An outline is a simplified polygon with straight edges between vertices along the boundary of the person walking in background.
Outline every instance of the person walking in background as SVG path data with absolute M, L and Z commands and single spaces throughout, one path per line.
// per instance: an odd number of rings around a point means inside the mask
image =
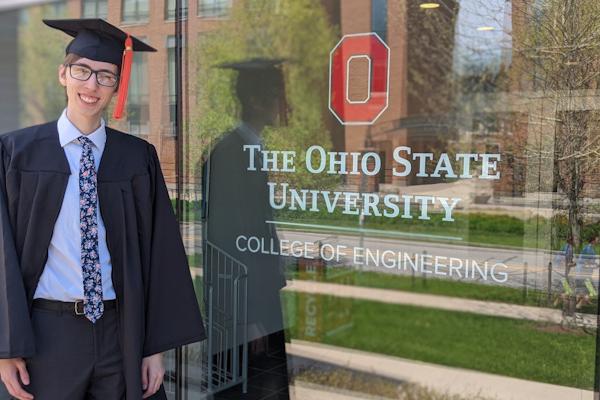
M 592 284 L 589 278 L 592 274 L 594 268 L 598 267 L 598 258 L 594 247 L 598 244 L 599 236 L 595 234 L 589 238 L 589 239 L 582 249 L 578 257 L 576 266 L 575 290 L 577 301 L 576 308 L 581 308 L 583 305 L 590 304 L 590 288 L 587 286 Z
M 557 266 L 564 265 L 565 271 L 565 279 L 569 278 L 570 271 L 575 264 L 574 259 L 574 250 L 573 239 L 571 236 L 567 238 L 566 243 L 562 247 L 559 253 L 557 253 L 553 263 Z

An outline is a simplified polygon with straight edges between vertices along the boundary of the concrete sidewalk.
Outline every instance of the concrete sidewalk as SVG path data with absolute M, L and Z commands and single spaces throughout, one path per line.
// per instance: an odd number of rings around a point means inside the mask
M 301 384 L 290 385 L 290 399 L 295 400 L 365 400 L 365 396 L 361 394 L 357 394 L 345 392 L 339 390 L 335 391 L 335 389 L 323 388 Z M 378 400 L 382 398 L 374 398 Z
M 442 393 L 457 394 L 467 398 L 478 395 L 488 398 L 502 400 L 593 400 L 593 392 L 567 387 L 507 377 L 457 368 L 448 367 L 405 359 L 315 343 L 295 340 L 285 346 L 287 353 L 291 358 L 291 366 L 293 367 L 294 357 L 308 358 L 316 361 L 377 375 L 401 381 L 411 382 L 433 389 Z M 294 399 L 304 400 L 303 396 Z M 319 398 L 308 396 L 307 399 Z
M 287 286 L 283 290 L 297 292 L 344 297 L 395 304 L 407 305 L 439 309 L 451 311 L 467 312 L 484 315 L 521 319 L 559 324 L 563 321 L 562 310 L 539 307 L 525 306 L 512 304 L 466 299 L 436 295 L 422 294 L 394 290 L 345 285 L 310 281 L 295 280 L 287 282 Z M 577 313 L 575 321 L 579 326 L 596 327 L 597 316 L 593 315 Z

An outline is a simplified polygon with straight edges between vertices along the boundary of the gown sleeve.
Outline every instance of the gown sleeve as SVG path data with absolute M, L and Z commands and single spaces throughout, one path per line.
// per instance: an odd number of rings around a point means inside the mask
M 8 199 L 6 181 L 6 172 L 9 161 L 9 156 L 0 137 L 0 358 L 31 357 L 35 351 L 35 341 L 27 303 L 27 299 L 18 256 L 16 249 L 8 208 Z
M 146 332 L 142 356 L 147 356 L 187 344 L 203 340 L 205 336 L 205 332 L 199 306 L 192 282 L 190 271 L 181 236 L 178 223 L 175 217 L 156 151 L 153 145 L 149 144 L 149 163 L 152 193 L 152 231 L 150 247 L 150 270 L 146 290 Z

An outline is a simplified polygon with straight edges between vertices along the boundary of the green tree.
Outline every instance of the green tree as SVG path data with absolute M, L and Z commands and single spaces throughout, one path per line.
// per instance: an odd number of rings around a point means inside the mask
M 21 105 L 21 125 L 30 125 L 40 123 L 57 118 L 65 106 L 65 95 L 64 90 L 58 81 L 58 67 L 64 58 L 64 50 L 68 42 L 68 37 L 63 33 L 48 27 L 41 22 L 42 18 L 62 18 L 66 17 L 62 1 L 56 4 L 35 6 L 22 10 L 24 14 L 19 27 L 19 82 Z
M 568 217 L 569 234 L 573 239 L 576 247 L 580 246 L 587 207 L 583 198 L 591 197 L 590 189 L 595 185 L 594 176 L 600 169 L 600 112 L 597 100 L 588 101 L 596 97 L 600 75 L 600 3 L 596 0 L 546 0 L 542 2 L 519 0 L 513 7 L 513 17 L 515 21 L 523 21 L 527 26 L 521 37 L 517 36 L 517 54 L 522 59 L 516 72 L 517 82 L 523 82 L 520 89 L 534 91 L 540 103 L 545 102 L 552 113 L 542 115 L 539 138 L 530 141 L 526 149 L 527 156 L 531 163 L 539 162 L 553 166 L 542 178 L 549 177 L 555 191 L 560 194 L 556 207 L 564 210 Z
M 330 136 L 325 125 L 323 113 L 327 110 L 328 71 L 329 53 L 335 43 L 336 31 L 329 24 L 326 13 L 319 0 L 252 0 L 244 2 L 235 2 L 229 19 L 215 31 L 201 35 L 194 53 L 197 101 L 195 111 L 190 119 L 190 156 L 192 160 L 200 160 L 217 138 L 235 125 L 239 111 L 234 88 L 235 72 L 214 67 L 220 63 L 238 61 L 258 57 L 286 59 L 283 69 L 286 82 L 287 122 L 285 126 L 265 129 L 264 135 L 267 148 L 297 151 L 296 173 L 284 176 L 287 181 L 294 185 L 316 187 L 330 184 L 337 179 L 325 176 L 308 174 L 303 167 L 305 150 L 314 143 L 331 148 Z

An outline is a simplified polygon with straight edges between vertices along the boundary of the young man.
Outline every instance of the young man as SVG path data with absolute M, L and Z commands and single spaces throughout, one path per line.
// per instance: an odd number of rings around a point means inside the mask
M 161 352 L 204 339 L 204 330 L 181 238 L 154 146 L 140 139 L 107 127 L 101 116 L 115 95 L 119 94 L 118 111 L 124 104 L 132 51 L 156 51 L 101 19 L 83 20 L 44 20 L 46 24 L 74 37 L 66 49 L 66 61 L 58 70 L 59 83 L 66 88 L 67 106 L 58 120 L 0 136 L 0 376 L 9 393 L 17 399 L 61 400 L 166 398 L 162 384 L 164 372 Z

